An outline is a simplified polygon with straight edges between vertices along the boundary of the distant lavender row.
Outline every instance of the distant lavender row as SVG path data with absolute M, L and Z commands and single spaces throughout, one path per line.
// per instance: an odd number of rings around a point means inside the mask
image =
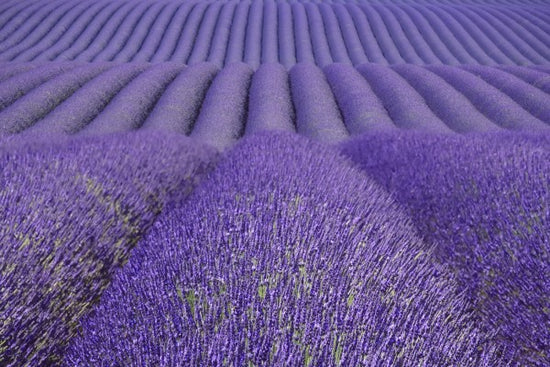
M 475 315 L 460 293 L 453 275 L 433 260 L 432 248 L 418 238 L 409 220 L 388 194 L 364 175 L 334 149 L 290 133 L 264 133 L 243 140 L 225 156 L 213 172 L 197 188 L 188 200 L 168 209 L 160 216 L 147 236 L 135 248 L 127 265 L 117 272 L 97 307 L 81 323 L 82 334 L 72 340 L 64 362 L 65 366 L 223 366 L 493 366 L 506 364 L 491 336 L 478 328 Z
M 105 0 L 59 0 L 55 1 L 2 2 L 0 6 L 0 61 L 46 61 L 53 60 L 162 62 L 167 61 L 189 64 L 208 61 L 220 67 L 233 62 L 245 62 L 255 70 L 260 64 L 278 62 L 289 68 L 297 62 L 314 62 L 321 67 L 336 62 L 359 64 L 370 62 L 386 64 L 499 64 L 512 65 L 547 64 L 550 60 L 549 6 L 541 1 L 482 4 L 470 1 L 468 5 L 454 1 L 332 1 L 326 2 L 258 0 L 235 1 L 121 1 Z
M 0 65 L 0 136 L 26 131 L 93 134 L 134 130 L 142 128 L 173 131 L 192 136 L 219 148 L 228 147 L 243 135 L 265 130 L 295 131 L 300 134 L 320 141 L 337 142 L 350 136 L 376 130 L 409 129 L 424 131 L 469 133 L 502 130 L 547 130 L 550 126 L 550 81 L 548 72 L 536 67 L 504 66 L 500 67 L 432 65 L 428 66 L 363 64 L 356 67 L 344 63 L 332 64 L 322 69 L 312 64 L 297 64 L 288 71 L 281 64 L 265 63 L 255 71 L 245 63 L 235 63 L 219 69 L 212 63 L 201 63 L 186 67 L 173 63 L 53 63 L 9 63 Z
M 13 367 L 58 365 L 65 345 L 74 334 L 80 317 L 89 311 L 107 285 L 114 270 L 126 261 L 130 250 L 150 226 L 161 209 L 170 198 L 182 198 L 190 192 L 198 177 L 207 170 L 214 156 L 212 150 L 199 145 L 184 137 L 157 132 L 153 133 L 128 133 L 97 138 L 69 138 L 54 135 L 26 137 L 13 137 L 2 140 L 0 147 L 0 244 L 0 365 Z
M 495 335 L 495 339 L 504 349 L 513 366 L 550 366 L 550 210 L 550 135 L 497 134 L 440 136 L 415 133 L 396 132 L 389 134 L 371 134 L 346 142 L 342 149 L 372 177 L 391 192 L 398 201 L 405 206 L 423 238 L 437 246 L 436 254 L 442 262 L 451 266 L 481 321 L 480 327 Z

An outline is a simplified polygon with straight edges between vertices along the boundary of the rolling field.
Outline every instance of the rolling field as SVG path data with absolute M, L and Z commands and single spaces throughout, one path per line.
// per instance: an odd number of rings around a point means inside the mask
M 422 1 L 279 1 L 265 0 L 227 1 L 203 0 L 125 1 L 103 0 L 97 2 L 69 0 L 42 2 L 38 0 L 5 1 L 0 10 L 0 61 L 53 61 L 176 62 L 190 65 L 206 61 L 221 67 L 234 62 L 243 62 L 255 69 L 262 63 L 280 63 L 289 68 L 296 63 L 309 62 L 324 66 L 334 63 L 362 64 L 369 62 L 384 64 L 419 64 L 546 65 L 550 60 L 550 52 L 548 48 L 550 12 L 545 1 L 504 1 L 500 2 Z
M 550 367 L 550 3 L 546 0 L 335 0 L 331 1 L 271 0 L 5 0 L 0 3 L 0 367 L 113 366 L 479 366 Z
M 336 142 L 368 132 L 400 129 L 442 133 L 476 133 L 507 130 L 522 131 L 547 131 L 550 127 L 550 105 L 548 101 L 550 74 L 534 67 L 501 68 L 493 66 L 468 65 L 456 67 L 441 65 L 420 66 L 405 64 L 390 67 L 371 63 L 355 66 L 337 63 L 321 68 L 312 64 L 296 64 L 287 72 L 281 64 L 264 64 L 255 71 L 244 63 L 232 64 L 221 69 L 210 63 L 201 63 L 186 67 L 175 63 L 65 63 L 45 63 L 5 64 L 6 76 L 0 83 L 0 135 L 52 132 L 71 135 L 96 135 L 137 130 L 162 130 L 187 135 L 221 149 L 228 147 L 241 137 L 265 130 L 291 131 L 319 141 Z

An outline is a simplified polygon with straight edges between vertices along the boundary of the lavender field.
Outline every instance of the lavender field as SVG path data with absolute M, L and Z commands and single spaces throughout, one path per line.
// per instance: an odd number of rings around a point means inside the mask
M 0 367 L 37 366 L 415 366 L 550 366 L 550 1 L 542 0 L 6 0 L 0 2 Z

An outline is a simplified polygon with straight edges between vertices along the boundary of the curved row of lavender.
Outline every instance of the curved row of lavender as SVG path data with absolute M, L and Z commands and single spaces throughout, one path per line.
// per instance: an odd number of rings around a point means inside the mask
M 330 1 L 326 2 L 258 0 L 237 1 L 193 0 L 140 1 L 88 0 L 61 0 L 49 1 L 26 0 L 22 1 L 3 1 L 0 7 L 0 61 L 47 61 L 76 60 L 80 61 L 157 62 L 170 61 L 187 64 L 209 61 L 220 67 L 235 62 L 243 62 L 255 69 L 263 63 L 282 63 L 287 69 L 296 63 L 309 62 L 324 66 L 336 62 L 357 65 L 369 62 L 385 64 L 457 64 L 510 65 L 547 64 L 550 60 L 550 10 L 547 2 L 533 0 L 466 4 L 461 2 L 413 1 Z
M 398 132 L 390 134 L 371 134 L 351 140 L 342 145 L 343 152 L 351 158 L 376 181 L 391 192 L 398 202 L 405 206 L 415 226 L 426 241 L 436 246 L 435 253 L 441 261 L 452 268 L 482 324 L 496 333 L 495 340 L 505 347 L 513 366 L 550 366 L 550 228 L 550 135 L 488 134 L 469 136 L 448 136 Z
M 188 195 L 199 177 L 206 172 L 215 156 L 212 150 L 196 143 L 187 138 L 158 132 L 143 134 L 122 134 L 90 138 L 67 139 L 53 135 L 4 139 L 0 144 L 0 270 L 0 366 L 43 366 L 59 364 L 66 344 L 75 333 L 80 317 L 88 312 L 101 295 L 114 270 L 126 262 L 130 250 L 151 225 L 166 202 Z
M 508 66 L 497 67 L 466 65 L 458 67 L 442 65 L 421 66 L 404 64 L 390 67 L 371 63 L 354 66 L 343 64 L 332 64 L 321 69 L 312 64 L 297 64 L 288 71 L 280 64 L 264 64 L 255 71 L 244 63 L 231 64 L 221 69 L 210 63 L 201 63 L 187 67 L 174 63 L 10 63 L 2 65 L 0 76 L 0 136 L 26 131 L 92 135 L 141 129 L 170 131 L 185 134 L 219 148 L 225 148 L 244 135 L 264 130 L 293 131 L 319 141 L 336 142 L 365 132 L 407 129 L 445 133 L 489 132 L 505 129 L 522 131 L 545 130 L 550 127 L 550 77 L 547 71 L 532 67 Z
M 116 274 L 97 307 L 81 322 L 81 335 L 72 340 L 64 362 L 66 366 L 188 366 L 192 365 L 319 366 L 392 366 L 401 365 L 432 366 L 436 365 L 487 366 L 503 365 L 503 353 L 484 330 L 478 328 L 476 318 L 448 269 L 433 261 L 433 247 L 419 239 L 410 221 L 387 193 L 331 147 L 291 133 L 262 133 L 243 140 L 225 155 L 213 172 L 198 186 L 188 200 L 175 204 L 163 212 L 147 236 L 134 249 L 127 265 Z

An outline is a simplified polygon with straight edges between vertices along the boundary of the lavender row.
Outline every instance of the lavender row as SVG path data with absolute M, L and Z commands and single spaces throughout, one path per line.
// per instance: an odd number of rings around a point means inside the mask
M 186 67 L 173 63 L 147 64 L 87 63 L 57 63 L 3 64 L 4 80 L 0 82 L 0 131 L 5 135 L 24 131 L 96 134 L 145 128 L 168 130 L 194 136 L 219 148 L 226 148 L 244 135 L 263 130 L 280 130 L 293 131 L 317 140 L 336 142 L 364 132 L 397 128 L 424 131 L 471 133 L 505 129 L 516 130 L 547 130 L 550 126 L 550 108 L 548 104 L 548 72 L 540 68 L 512 66 L 499 68 L 483 66 L 435 66 L 362 64 L 357 67 L 342 63 L 328 65 L 323 70 L 312 64 L 296 64 L 288 73 L 282 64 L 262 64 L 255 72 L 246 64 L 238 63 L 219 69 L 213 63 L 199 63 Z
M 64 361 L 67 366 L 169 365 L 350 366 L 441 365 L 488 366 L 506 363 L 490 335 L 478 328 L 475 315 L 458 290 L 453 274 L 434 260 L 433 249 L 418 237 L 410 221 L 390 195 L 370 180 L 334 149 L 291 133 L 264 133 L 243 140 L 222 159 L 214 171 L 202 182 L 188 199 L 163 212 L 148 235 L 135 248 L 127 265 L 116 273 L 111 284 L 92 313 L 81 321 L 81 334 L 72 340 Z
M 547 206 L 550 201 L 550 135 L 492 134 L 461 136 L 430 135 L 418 133 L 393 132 L 381 134 L 371 134 L 351 140 L 342 146 L 344 152 L 381 185 L 391 192 L 400 204 L 404 205 L 420 234 L 427 242 L 436 246 L 435 254 L 442 263 L 451 267 L 472 308 L 479 317 L 481 328 L 492 334 L 512 366 L 547 366 L 550 362 L 550 316 L 549 312 L 550 276 L 550 213 Z
M 133 79 L 118 93 L 114 96 L 110 102 L 86 127 L 82 132 L 84 134 L 101 134 L 135 130 L 141 127 L 158 100 L 164 92 L 166 88 L 174 79 L 184 67 L 178 64 L 164 63 L 151 66 Z
M 68 98 L 41 119 L 35 122 L 28 130 L 37 132 L 44 131 L 51 133 L 75 133 L 83 129 L 97 116 L 101 113 L 114 97 L 124 87 L 141 72 L 146 69 L 146 65 L 134 63 L 127 65 L 121 65 L 115 66 L 103 72 L 85 84 Z
M 136 62 L 155 62 L 170 61 L 188 64 L 209 61 L 220 67 L 235 62 L 243 62 L 256 69 L 263 63 L 280 63 L 289 68 L 298 62 L 313 62 L 322 67 L 335 62 L 350 63 L 354 65 L 370 62 L 385 64 L 455 64 L 510 65 L 547 64 L 550 60 L 550 33 L 547 25 L 549 18 L 547 4 L 471 4 L 417 1 L 389 2 L 371 1 L 335 1 L 327 2 L 258 0 L 236 1 L 178 1 L 160 2 L 140 1 L 134 2 L 57 0 L 41 6 L 40 0 L 19 4 L 3 3 L 0 8 L 0 61 L 43 61 L 60 60 Z
M 180 199 L 189 193 L 199 177 L 207 170 L 214 156 L 212 150 L 192 142 L 189 138 L 151 132 L 104 136 L 100 138 L 66 138 L 57 135 L 16 137 L 3 140 L 0 149 L 2 168 L 0 179 L 0 206 L 5 209 L 0 213 L 0 259 L 0 283 L 2 287 L 0 294 L 0 365 L 5 366 L 39 366 L 59 364 L 66 344 L 76 331 L 80 317 L 90 311 L 107 285 L 114 270 L 126 262 L 130 250 L 150 226 L 167 201 L 173 199 Z
M 18 133 L 33 125 L 34 122 L 42 118 L 64 101 L 85 84 L 109 67 L 104 63 L 95 63 L 73 68 L 53 78 L 31 90 L 13 103 L 3 109 L 0 113 L 0 136 L 9 134 Z

